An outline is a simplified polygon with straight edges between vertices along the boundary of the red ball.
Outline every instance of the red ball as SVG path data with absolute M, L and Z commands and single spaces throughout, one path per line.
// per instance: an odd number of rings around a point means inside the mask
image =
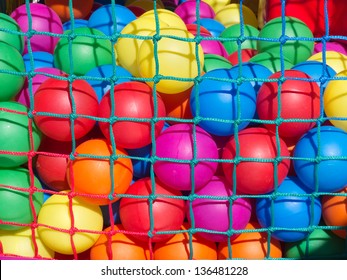
M 278 131 L 279 135 L 285 140 L 291 140 L 295 142 L 304 134 L 316 125 L 316 121 L 291 121 L 291 119 L 298 119 L 303 120 L 320 118 L 320 89 L 316 82 L 312 81 L 298 80 L 296 79 L 312 79 L 310 76 L 303 72 L 296 70 L 286 70 L 283 75 L 286 79 L 282 84 L 281 91 L 279 92 L 280 88 L 278 82 L 266 82 L 260 87 L 257 98 L 257 110 L 259 118 L 263 120 L 275 120 L 278 116 L 287 121 L 279 124 Z M 264 124 L 269 130 L 276 131 L 276 124 Z M 269 79 L 278 79 L 281 77 L 281 73 L 277 72 L 269 77 Z M 279 113 L 278 104 L 278 97 L 281 96 L 281 107 Z
M 222 158 L 228 160 L 238 160 L 236 168 L 236 172 L 234 175 L 234 163 L 223 163 L 222 167 L 226 178 L 233 184 L 233 177 L 236 176 L 236 187 L 237 193 L 250 194 L 264 194 L 273 191 L 275 186 L 275 176 L 274 172 L 275 160 L 278 159 L 277 172 L 276 176 L 278 185 L 282 183 L 288 173 L 290 165 L 289 154 L 288 148 L 283 140 L 279 138 L 280 148 L 280 155 L 277 154 L 278 147 L 277 146 L 276 135 L 272 132 L 264 128 L 248 128 L 243 130 L 238 133 L 238 143 L 239 153 L 236 159 L 236 149 L 237 151 L 235 136 L 233 136 L 224 148 Z
M 127 82 L 115 85 L 113 94 L 107 93 L 101 100 L 99 108 L 99 117 L 111 120 L 112 117 L 123 118 L 131 118 L 131 120 L 116 120 L 112 125 L 112 133 L 117 146 L 128 149 L 135 149 L 143 147 L 151 143 L 152 125 L 150 120 L 144 120 L 147 119 L 151 119 L 155 117 L 155 106 L 157 110 L 157 117 L 165 117 L 166 115 L 165 106 L 159 94 L 156 94 L 157 104 L 154 103 L 153 90 L 146 84 L 139 82 Z M 106 121 L 100 121 L 99 124 L 101 130 L 106 138 L 110 141 L 110 122 Z M 160 132 L 164 125 L 164 121 L 157 121 L 154 126 L 154 132 L 156 137 Z M 114 102 L 114 114 L 112 111 L 112 98 Z
M 156 179 L 154 196 L 158 196 L 153 200 L 152 209 L 150 209 L 150 203 L 149 198 L 143 198 L 143 196 L 147 196 L 147 197 L 153 193 L 151 178 L 144 178 L 137 181 L 129 187 L 126 193 L 127 195 L 142 196 L 140 197 L 123 197 L 120 202 L 120 206 L 119 213 L 122 224 L 127 231 L 139 233 L 133 237 L 143 241 L 147 241 L 149 237 L 147 234 L 151 228 L 150 211 L 152 211 L 154 225 L 152 242 L 159 242 L 167 240 L 175 234 L 156 234 L 156 232 L 169 231 L 179 231 L 184 221 L 185 213 L 185 200 L 178 198 L 171 198 L 171 196 L 182 196 L 181 192 L 175 190 L 169 189 L 164 186 Z
M 240 63 L 248 62 L 250 59 L 258 53 L 258 51 L 253 49 L 242 49 L 241 52 L 241 62 L 239 62 L 239 56 L 238 51 L 236 51 L 229 55 L 228 58 L 229 62 L 234 66 L 239 64 Z
M 78 139 L 84 136 L 90 131 L 92 130 L 96 122 L 92 117 L 97 117 L 98 103 L 97 95 L 94 90 L 86 81 L 80 80 L 75 80 L 72 84 L 72 91 L 70 97 L 69 82 L 64 80 L 58 80 L 53 78 L 49 78 L 39 87 L 34 97 L 35 122 L 41 131 L 47 136 L 55 140 L 62 141 L 72 141 L 71 129 L 73 120 L 74 126 L 74 131 L 73 131 L 75 139 Z M 74 109 L 76 114 L 72 114 Z

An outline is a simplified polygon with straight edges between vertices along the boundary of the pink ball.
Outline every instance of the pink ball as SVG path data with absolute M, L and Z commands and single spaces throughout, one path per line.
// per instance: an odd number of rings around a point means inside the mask
M 196 228 L 221 232 L 222 233 L 210 233 L 199 231 L 197 234 L 208 240 L 216 242 L 227 241 L 229 237 L 225 233 L 229 230 L 230 226 L 229 211 L 230 213 L 230 203 L 228 199 L 232 194 L 231 186 L 224 177 L 214 176 L 209 183 L 195 193 L 199 196 L 212 196 L 216 198 L 195 198 L 192 203 L 193 216 L 190 215 L 189 206 L 188 202 L 187 215 L 189 223 L 191 224 L 194 217 L 195 227 Z M 232 204 L 231 214 L 232 212 L 232 230 L 240 230 L 244 229 L 250 220 L 252 211 L 251 203 L 250 199 L 244 198 L 237 198 Z M 234 239 L 240 234 L 233 234 L 230 239 Z M 215 199 L 218 197 L 220 198 L 225 197 L 225 199 Z
M 28 107 L 30 107 L 30 98 L 29 83 L 27 77 L 24 84 L 24 85 L 21 91 L 17 94 L 16 99 L 16 101 Z M 32 90 L 33 96 L 41 84 L 49 78 L 51 78 L 49 76 L 42 74 L 36 74 L 32 79 Z M 64 72 L 59 69 L 53 68 L 39 68 L 34 70 L 36 71 L 34 72 L 40 72 L 53 75 L 60 76 L 64 74 Z
M 197 20 L 196 7 L 196 1 L 186 1 L 181 4 L 175 9 L 175 13 L 181 17 L 181 18 L 186 24 L 193 23 Z M 200 12 L 199 17 L 202 18 L 209 18 L 213 19 L 215 17 L 215 13 L 212 7 L 206 3 L 201 1 L 200 3 L 199 10 Z
M 189 162 L 193 159 L 194 152 L 193 129 L 193 125 L 189 124 L 176 124 L 163 131 L 156 139 L 156 156 L 160 158 L 168 158 L 170 161 L 164 159 L 162 160 L 157 160 L 154 165 L 154 171 L 159 179 L 162 182 L 169 187 L 179 190 L 192 190 L 191 170 L 191 166 Z M 205 131 L 199 127 L 196 127 L 196 158 L 198 162 L 195 166 L 194 171 L 195 189 L 199 189 L 209 182 L 217 168 L 217 162 L 212 160 L 218 159 L 218 153 L 217 146 L 212 137 Z M 175 160 L 183 160 L 188 162 L 172 162 Z M 199 161 L 199 159 L 204 159 L 203 161 Z
M 335 51 L 345 55 L 347 55 L 347 51 L 344 45 L 341 44 L 337 42 L 327 42 L 326 45 L 326 51 Z M 323 50 L 323 43 L 320 42 L 316 44 L 315 43 L 314 50 L 313 54 L 324 51 Z
M 61 21 L 58 15 L 51 9 L 46 5 L 35 3 L 30 4 L 30 12 L 32 19 L 32 30 L 39 32 L 49 32 L 57 34 L 63 34 L 63 26 Z M 30 40 L 31 47 L 33 52 L 38 51 L 43 51 L 53 53 L 56 45 L 60 37 L 56 37 L 45 35 L 34 35 Z M 14 10 L 11 15 L 12 18 L 15 19 L 23 32 L 27 32 L 29 29 L 29 20 L 28 15 L 25 3 Z M 28 38 L 29 37 L 25 36 L 25 45 L 23 54 L 26 54 L 28 52 L 27 45 Z

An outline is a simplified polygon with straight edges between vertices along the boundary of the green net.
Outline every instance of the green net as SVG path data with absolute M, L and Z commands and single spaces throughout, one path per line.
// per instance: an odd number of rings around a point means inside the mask
M 0 258 L 102 259 L 347 259 L 346 230 L 347 226 L 346 167 L 347 152 L 346 115 L 344 107 L 346 75 L 345 34 L 332 15 L 347 6 L 335 1 L 309 1 L 299 4 L 294 1 L 108 1 L 46 0 L 45 4 L 28 1 L 1 1 L 0 34 L 0 79 L 2 86 L 0 97 Z M 307 5 L 317 6 L 320 13 L 306 20 Z

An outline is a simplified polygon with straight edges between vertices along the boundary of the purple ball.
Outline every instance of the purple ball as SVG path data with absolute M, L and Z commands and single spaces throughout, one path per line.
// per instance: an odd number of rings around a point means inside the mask
M 224 46 L 221 42 L 213 40 L 202 40 L 201 42 L 201 46 L 203 50 L 204 54 L 213 54 L 225 57 L 226 59 L 229 56 Z
M 341 44 L 337 42 L 326 42 L 326 51 L 335 51 L 345 55 L 347 55 L 347 51 L 345 47 Z M 315 44 L 313 53 L 316 54 L 314 53 L 322 52 L 323 50 L 323 43 L 319 42 L 320 43 Z
M 52 9 L 45 5 L 36 3 L 30 4 L 30 12 L 32 19 L 32 29 L 38 32 L 50 32 L 56 34 L 63 34 L 63 26 L 61 21 L 59 17 Z M 56 37 L 45 35 L 34 35 L 30 40 L 31 48 L 33 52 L 38 51 L 42 51 L 50 53 L 53 53 L 56 45 L 60 37 Z M 14 10 L 11 15 L 12 18 L 17 21 L 18 24 L 23 32 L 28 32 L 29 27 L 29 23 L 28 14 L 26 10 L 26 5 L 24 4 Z M 29 37 L 25 36 L 25 45 L 23 54 L 26 54 L 28 52 L 27 45 L 28 38 Z
M 230 203 L 227 198 L 225 199 L 203 198 L 195 198 L 192 203 L 193 217 L 190 214 L 189 207 L 189 203 L 188 201 L 187 214 L 189 223 L 192 224 L 192 218 L 194 218 L 195 228 L 203 229 L 227 233 L 230 227 L 229 211 L 230 213 Z M 250 200 L 246 198 L 238 198 L 233 202 L 231 211 L 232 215 L 232 229 L 236 230 L 240 230 L 244 229 L 250 220 L 252 209 Z M 214 176 L 209 183 L 194 193 L 200 196 L 230 197 L 232 194 L 231 185 L 227 183 L 226 179 L 224 177 Z M 215 242 L 228 241 L 228 235 L 221 233 L 208 233 L 199 231 L 197 234 L 206 239 Z M 232 234 L 231 240 L 235 239 L 240 234 Z
M 175 124 L 163 131 L 156 139 L 156 156 L 160 158 L 168 158 L 170 161 L 164 159 L 162 160 L 158 159 L 154 165 L 154 171 L 160 181 L 169 187 L 178 190 L 192 190 L 191 170 L 191 166 L 189 162 L 173 162 L 173 160 L 177 160 L 192 161 L 194 152 L 193 129 L 193 125 L 189 124 Z M 218 159 L 218 153 L 217 146 L 210 134 L 209 134 L 200 127 L 196 127 L 196 158 L 198 162 L 195 166 L 194 170 L 195 190 L 200 188 L 207 184 L 213 176 L 217 168 L 217 162 L 212 160 Z M 200 161 L 199 159 L 205 159 Z
M 187 24 L 193 23 L 198 20 L 197 19 L 196 8 L 196 1 L 187 1 L 183 3 L 182 3 L 175 9 L 175 13 L 179 16 L 180 16 L 183 21 Z M 213 19 L 215 17 L 215 13 L 212 7 L 206 3 L 201 1 L 200 4 L 199 10 L 200 12 L 199 17 L 202 18 L 209 18 Z
M 30 107 L 30 98 L 29 83 L 27 77 L 24 84 L 24 85 L 21 91 L 18 93 L 16 97 L 16 101 L 28 107 Z M 33 96 L 41 84 L 49 78 L 51 78 L 49 76 L 42 74 L 36 74 L 32 79 L 32 88 Z M 59 69 L 53 68 L 39 68 L 34 71 L 35 72 L 40 72 L 53 75 L 60 76 L 66 73 L 64 73 L 64 72 Z

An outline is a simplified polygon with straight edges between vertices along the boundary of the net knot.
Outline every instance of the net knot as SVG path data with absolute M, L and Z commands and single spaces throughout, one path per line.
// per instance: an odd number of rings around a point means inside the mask
M 158 34 L 154 34 L 152 38 L 153 44 L 154 44 L 161 40 L 162 36 Z
M 153 77 L 153 82 L 156 84 L 158 84 L 163 77 L 161 74 L 158 74 Z
M 282 35 L 279 37 L 279 41 L 281 45 L 284 45 L 287 41 L 289 37 L 286 35 Z
M 25 34 L 27 34 L 27 38 L 30 39 L 35 35 L 36 35 L 37 31 L 35 30 L 30 30 Z
M 275 124 L 276 126 L 280 126 L 283 122 L 283 118 L 279 117 L 275 119 Z

